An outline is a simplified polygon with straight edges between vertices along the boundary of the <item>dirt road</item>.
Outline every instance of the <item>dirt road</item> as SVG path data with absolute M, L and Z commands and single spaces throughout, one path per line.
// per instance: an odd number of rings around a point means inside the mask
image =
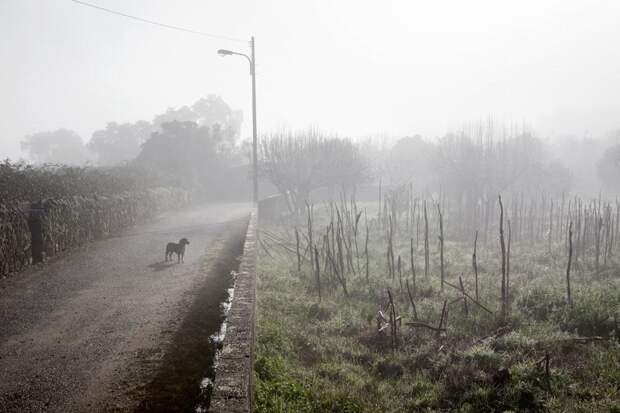
M 184 359 L 193 356 L 190 351 L 203 352 L 196 346 L 203 346 L 210 330 L 219 328 L 219 316 L 204 316 L 217 313 L 230 270 L 242 245 L 248 209 L 246 204 L 217 204 L 161 216 L 156 221 L 130 229 L 121 235 L 92 243 L 45 265 L 0 281 L 0 411 L 51 411 L 56 412 L 97 411 L 169 410 L 161 400 L 151 401 L 152 396 L 165 394 L 152 386 L 160 386 L 178 395 L 183 389 L 171 389 L 164 372 L 174 370 L 176 375 L 186 377 L 183 364 L 191 365 L 192 374 L 202 374 L 203 367 Z M 163 263 L 165 243 L 187 237 L 190 241 L 183 264 Z M 179 410 L 184 409 L 181 402 L 172 400 Z M 180 386 L 178 378 L 172 386 Z

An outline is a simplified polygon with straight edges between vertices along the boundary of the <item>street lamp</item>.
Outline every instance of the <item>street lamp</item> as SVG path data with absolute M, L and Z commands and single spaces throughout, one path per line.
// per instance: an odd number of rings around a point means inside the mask
M 256 204 L 258 201 L 258 176 L 257 153 L 257 137 L 256 114 L 256 90 L 255 67 L 255 41 L 253 35 L 250 42 L 251 46 L 251 56 L 244 54 L 224 49 L 220 49 L 216 52 L 221 56 L 225 56 L 236 55 L 245 57 L 248 61 L 250 65 L 250 74 L 252 78 L 252 109 L 253 131 L 253 200 Z

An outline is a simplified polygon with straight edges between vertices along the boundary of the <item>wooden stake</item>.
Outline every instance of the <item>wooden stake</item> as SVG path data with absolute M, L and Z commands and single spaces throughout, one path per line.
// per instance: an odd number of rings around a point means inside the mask
M 315 271 L 315 260 L 312 259 L 313 252 L 312 249 L 314 245 L 313 240 L 313 231 L 312 218 L 313 206 L 311 206 L 306 200 L 306 206 L 308 215 L 307 220 L 308 242 L 308 246 L 309 244 L 311 258 L 310 261 L 312 266 L 312 270 Z
M 366 279 L 367 285 L 369 282 L 369 255 L 368 250 L 369 234 L 369 230 L 367 217 L 366 210 L 364 211 L 365 219 L 365 228 L 366 230 L 365 245 L 366 271 Z
M 429 231 L 428 218 L 426 200 L 424 200 L 424 243 L 425 265 L 425 271 L 424 269 L 425 278 L 427 278 L 429 274 L 430 257 L 429 248 Z
M 314 260 L 315 264 L 314 266 L 315 270 L 315 274 L 317 285 L 318 294 L 319 298 L 319 302 L 321 302 L 322 298 L 321 291 L 320 268 L 319 259 L 319 254 L 318 249 L 315 245 L 314 250 Z
M 508 230 L 507 248 L 506 255 L 506 296 L 509 306 L 510 304 L 510 268 L 511 246 L 512 232 L 510 219 L 507 220 Z
M 546 352 L 545 355 L 545 375 L 547 387 L 548 391 L 551 391 L 550 371 L 550 357 L 548 352 Z
M 413 314 L 415 320 L 417 320 L 418 319 L 416 306 L 410 289 L 409 286 L 408 280 L 406 280 L 406 286 L 408 294 L 409 299 L 412 306 Z
M 297 228 L 295 228 L 296 247 L 297 263 L 297 268 L 298 272 L 301 272 L 301 264 L 300 245 L 299 232 Z
M 402 282 L 402 276 L 401 261 L 401 257 L 399 254 L 398 257 L 397 263 L 399 280 L 400 290 L 401 298 L 402 296 L 403 287 Z
M 447 304 L 447 300 L 445 298 L 443 305 L 441 316 L 438 328 L 438 334 L 442 331 L 442 327 L 444 327 L 444 319 L 446 311 Z M 444 329 L 445 331 L 445 328 Z
M 463 302 L 465 315 L 468 316 L 468 308 L 467 299 L 463 283 L 462 278 L 462 276 L 459 276 L 459 281 L 461 290 L 463 297 L 462 296 Z
M 572 239 L 573 231 L 572 233 L 573 222 L 571 221 L 569 225 L 569 232 L 568 236 L 569 244 L 568 261 L 566 271 L 566 277 L 567 297 L 567 301 L 571 309 L 573 305 L 572 302 L 571 292 L 570 279 L 570 272 L 572 259 L 573 249 Z
M 414 253 L 413 238 L 411 238 L 410 251 L 410 261 L 412 275 L 413 293 L 415 295 L 417 294 L 416 281 L 416 274 L 414 262 Z
M 478 275 L 477 258 L 477 248 L 478 232 L 476 229 L 475 234 L 474 245 L 472 257 L 472 264 L 474 272 L 475 278 L 475 295 L 477 301 L 479 298 Z
M 441 288 L 442 293 L 444 289 L 444 243 L 443 222 L 443 218 L 441 210 L 439 203 L 437 203 L 437 207 L 439 220 L 440 232 L 439 236 L 440 248 L 440 266 Z
M 390 310 L 390 317 L 392 349 L 394 351 L 398 348 L 397 331 L 397 320 L 395 308 L 393 300 L 392 295 L 389 289 L 387 289 L 388 296 L 389 300 Z
M 506 249 L 505 245 L 503 223 L 504 211 L 501 196 L 499 194 L 500 217 L 499 226 L 499 233 L 501 253 L 501 271 L 502 275 L 501 284 L 501 315 L 504 319 L 506 315 L 506 262 Z

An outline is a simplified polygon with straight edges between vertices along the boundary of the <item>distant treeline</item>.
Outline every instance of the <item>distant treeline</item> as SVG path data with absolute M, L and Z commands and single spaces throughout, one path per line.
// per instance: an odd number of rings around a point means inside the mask
M 164 113 L 154 116 L 152 121 L 140 120 L 133 123 L 119 123 L 111 121 L 103 128 L 92 133 L 90 139 L 85 139 L 72 130 L 63 128 L 52 131 L 43 131 L 23 137 L 21 147 L 29 161 L 39 165 L 48 163 L 70 165 L 81 165 L 88 164 L 102 166 L 115 165 L 133 160 L 139 155 L 145 143 L 152 138 L 153 134 L 165 132 L 161 125 L 174 122 L 190 122 L 199 127 L 208 128 L 214 137 L 216 135 L 221 150 L 230 150 L 238 139 L 243 116 L 241 111 L 231 109 L 220 97 L 213 95 L 197 100 L 193 105 L 176 108 L 170 108 Z
M 576 192 L 586 196 L 597 196 L 601 190 L 608 196 L 620 192 L 620 132 L 604 142 L 593 143 L 589 140 L 569 138 L 563 141 L 549 142 L 543 140 L 527 129 L 507 131 L 490 124 L 429 140 L 420 136 L 406 137 L 393 142 L 383 142 L 379 140 L 351 141 L 311 129 L 294 132 L 285 131 L 261 137 L 260 172 L 264 178 L 275 185 L 279 192 L 287 198 L 291 209 L 302 209 L 312 193 L 325 188 L 331 197 L 344 193 L 353 195 L 368 184 L 382 188 L 384 195 L 391 191 L 415 193 L 424 198 L 449 202 L 461 211 L 473 211 L 490 208 L 498 194 L 509 193 L 528 198 L 545 197 L 558 199 L 564 194 Z M 370 198 L 378 199 L 378 193 Z
M 205 199 L 249 199 L 249 145 L 239 141 L 242 113 L 232 109 L 219 97 L 211 95 L 196 101 L 193 105 L 167 109 L 165 113 L 155 116 L 153 120 L 122 124 L 111 122 L 103 129 L 94 132 L 86 145 L 80 136 L 68 129 L 42 132 L 27 136 L 22 141 L 22 148 L 36 167 L 28 166 L 24 163 L 12 165 L 19 170 L 11 178 L 20 180 L 5 196 L 17 199 L 26 199 L 24 192 L 45 193 L 55 197 L 65 193 L 64 183 L 67 179 L 76 181 L 71 184 L 77 193 L 112 192 L 134 188 L 144 188 L 152 185 L 182 187 Z M 37 182 L 45 182 L 48 176 L 54 176 L 54 183 L 36 189 Z M 29 183 L 24 182 L 25 176 L 38 177 L 40 181 Z

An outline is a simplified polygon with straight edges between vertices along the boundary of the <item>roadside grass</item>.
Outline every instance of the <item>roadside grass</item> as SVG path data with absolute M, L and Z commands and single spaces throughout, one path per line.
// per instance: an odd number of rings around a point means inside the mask
M 620 352 L 616 320 L 620 306 L 620 285 L 617 265 L 610 262 L 608 272 L 597 278 L 585 266 L 573 274 L 573 309 L 565 304 L 563 247 L 557 245 L 552 255 L 516 245 L 511 260 L 510 314 L 503 322 L 499 318 L 499 261 L 493 248 L 481 249 L 479 256 L 479 300 L 496 314 L 490 315 L 469 300 L 467 316 L 461 300 L 449 306 L 446 334 L 402 324 L 398 330 L 398 349 L 391 349 L 390 333 L 378 333 L 376 318 L 378 311 L 387 309 L 387 288 L 393 293 L 397 313 L 406 322 L 414 320 L 406 289 L 401 290 L 399 278 L 388 279 L 385 262 L 384 241 L 374 233 L 370 245 L 370 276 L 367 283 L 364 271 L 348 275 L 349 298 L 345 297 L 338 282 L 322 274 L 322 299 L 319 303 L 315 277 L 307 261 L 298 273 L 295 255 L 282 248 L 271 248 L 268 254 L 262 249 L 259 258 L 257 287 L 256 412 L 310 412 L 509 411 L 620 412 Z M 438 254 L 431 245 L 431 273 L 425 279 L 419 247 L 416 255 L 417 287 L 415 302 L 419 319 L 434 326 L 438 325 L 444 301 L 460 297 L 459 291 L 447 286 L 440 291 Z M 466 291 L 473 296 L 474 284 L 471 268 L 471 246 L 446 241 L 447 280 L 455 285 L 462 272 Z M 409 262 L 409 241 L 403 239 L 396 252 Z M 285 227 L 271 225 L 267 229 L 293 241 Z M 403 284 L 412 278 L 407 265 L 403 265 Z M 576 337 L 601 337 L 581 343 Z M 549 356 L 549 375 L 545 371 L 545 354 Z

